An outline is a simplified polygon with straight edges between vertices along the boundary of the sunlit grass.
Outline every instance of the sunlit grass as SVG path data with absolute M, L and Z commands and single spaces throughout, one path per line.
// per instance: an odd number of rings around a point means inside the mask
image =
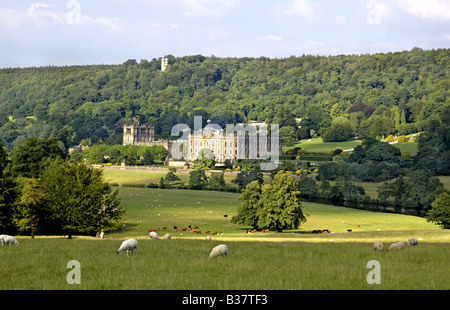
M 322 138 L 314 138 L 310 139 L 306 139 L 302 140 L 294 146 L 303 148 L 309 152 L 316 153 L 326 153 L 332 150 L 339 149 L 345 150 L 352 149 L 356 146 L 361 144 L 362 142 L 361 140 L 357 140 L 342 142 L 323 142 Z
M 37 236 L 34 240 L 26 236 L 18 236 L 19 246 L 0 246 L 0 289 L 124 290 L 262 290 L 385 289 L 410 289 L 417 290 L 450 289 L 450 282 L 448 278 L 450 246 L 450 233 L 418 217 L 397 214 L 379 213 L 320 204 L 304 203 L 304 212 L 311 214 L 299 229 L 291 231 L 245 234 L 245 227 L 231 223 L 231 216 L 236 213 L 239 202 L 235 193 L 137 188 L 120 188 L 120 196 L 127 211 L 123 231 L 106 234 L 104 240 L 77 236 L 70 240 L 62 237 Z M 420 238 L 418 247 L 409 247 L 400 252 L 374 251 L 372 245 L 374 240 L 381 240 L 387 248 L 391 242 L 402 241 L 406 243 L 410 236 Z M 369 271 L 365 265 L 371 260 L 379 260 L 381 267 L 382 284 L 374 286 L 367 283 L 366 276 Z M 119 255 L 115 253 L 124 238 L 138 238 L 138 254 L 133 256 Z M 70 260 L 76 260 L 80 262 L 81 285 L 67 284 L 66 277 L 69 271 L 66 264 Z M 149 240 L 147 228 L 167 226 L 167 230 L 158 230 L 159 236 L 169 231 L 173 236 L 171 240 Z M 229 246 L 229 256 L 209 259 L 210 250 L 221 242 Z M 198 225 L 203 232 L 198 234 L 175 232 L 173 226 L 181 227 L 187 225 Z M 211 241 L 206 241 L 204 231 L 208 228 L 222 231 L 223 235 L 213 235 Z M 330 229 L 329 234 L 311 234 L 312 229 Z
M 330 151 L 338 149 L 345 150 L 351 150 L 362 143 L 362 140 L 357 140 L 341 142 L 323 142 L 322 138 L 313 138 L 311 139 L 305 139 L 296 144 L 295 147 L 300 147 L 312 153 L 326 153 Z M 401 152 L 408 152 L 412 156 L 417 153 L 418 149 L 418 143 L 410 142 L 406 142 L 404 143 L 393 143 L 392 145 L 400 149 Z M 283 147 L 283 150 L 286 151 L 290 147 Z
M 358 243 L 260 242 L 227 242 L 230 251 L 228 257 L 209 259 L 208 255 L 212 247 L 221 243 L 217 241 L 183 240 L 139 240 L 139 251 L 136 256 L 116 255 L 115 251 L 120 244 L 120 240 L 46 239 L 23 239 L 20 246 L 0 248 L 0 289 L 129 289 L 166 290 L 182 289 L 197 290 L 245 290 L 286 289 L 290 290 L 309 289 L 448 289 L 450 284 L 448 277 L 448 258 L 450 248 L 448 244 L 423 243 L 416 247 L 408 247 L 400 252 L 378 252 L 373 250 L 371 243 L 364 242 Z M 375 287 L 368 284 L 365 275 L 370 271 L 366 267 L 367 261 L 377 259 L 382 267 L 382 283 Z M 77 260 L 80 264 L 81 285 L 68 284 L 66 280 L 67 273 L 71 270 L 66 267 L 68 260 Z
M 308 213 L 307 221 L 295 230 L 287 230 L 280 234 L 275 232 L 263 233 L 245 234 L 244 230 L 251 228 L 231 223 L 231 217 L 237 213 L 237 207 L 242 203 L 238 200 L 239 194 L 226 192 L 178 190 L 144 189 L 134 188 L 120 188 L 120 196 L 127 211 L 125 221 L 126 225 L 121 232 L 106 235 L 106 238 L 112 237 L 114 238 L 128 236 L 148 236 L 148 229 L 167 227 L 167 231 L 160 229 L 159 234 L 171 233 L 173 237 L 203 239 L 206 231 L 224 233 L 215 238 L 241 240 L 263 238 L 273 238 L 289 240 L 293 238 L 327 240 L 331 234 L 323 235 L 311 234 L 311 231 L 328 229 L 333 235 L 335 239 L 339 236 L 348 240 L 357 233 L 365 232 L 365 238 L 371 240 L 386 231 L 402 231 L 417 230 L 435 234 L 434 239 L 440 240 L 439 234 L 443 232 L 438 226 L 428 222 L 423 218 L 407 215 L 367 211 L 363 210 L 314 203 L 302 202 L 304 213 Z M 174 226 L 181 228 L 190 226 L 199 226 L 200 234 L 194 234 L 187 232 L 174 232 Z M 350 228 L 353 234 L 346 232 Z M 135 227 L 134 231 L 129 229 Z M 360 235 L 353 238 L 358 239 Z

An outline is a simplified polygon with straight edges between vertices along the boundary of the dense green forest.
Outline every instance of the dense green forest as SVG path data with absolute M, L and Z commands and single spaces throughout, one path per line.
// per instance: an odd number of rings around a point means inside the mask
M 54 138 L 63 142 L 66 148 L 78 144 L 85 138 L 94 143 L 101 140 L 108 144 L 121 144 L 121 125 L 136 118 L 142 123 L 154 123 L 157 135 L 168 138 L 173 124 L 184 123 L 192 126 L 194 115 L 202 115 L 204 123 L 208 118 L 220 125 L 255 120 L 280 124 L 282 137 L 289 141 L 318 136 L 328 140 L 375 137 L 392 134 L 408 134 L 439 127 L 442 122 L 440 112 L 450 104 L 450 49 L 426 50 L 415 48 L 409 51 L 381 54 L 322 56 L 306 55 L 282 59 L 256 58 L 229 58 L 205 57 L 200 55 L 180 57 L 168 56 L 169 68 L 161 72 L 161 59 L 143 60 L 128 60 L 120 65 L 98 65 L 0 69 L 0 141 L 10 151 L 22 143 L 27 137 Z M 294 121 L 301 117 L 301 127 Z

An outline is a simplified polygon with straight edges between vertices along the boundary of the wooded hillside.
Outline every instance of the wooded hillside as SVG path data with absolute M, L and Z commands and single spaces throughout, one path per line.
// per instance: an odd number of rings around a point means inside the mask
M 120 65 L 93 65 L 66 67 L 0 69 L 0 140 L 10 151 L 28 137 L 48 138 L 53 137 L 63 142 L 66 147 L 79 144 L 82 139 L 91 139 L 93 143 L 101 139 L 108 144 L 121 144 L 121 125 L 136 117 L 143 123 L 155 124 L 157 135 L 168 137 L 173 124 L 185 123 L 193 127 L 193 115 L 201 115 L 205 123 L 208 118 L 219 125 L 256 120 L 279 124 L 283 135 L 295 139 L 329 135 L 333 139 L 330 129 L 342 125 L 360 138 L 393 134 L 407 134 L 431 128 L 441 122 L 439 112 L 450 103 L 450 48 L 426 51 L 415 48 L 410 51 L 384 54 L 335 56 L 324 57 L 307 55 L 283 59 L 255 58 L 229 58 L 205 57 L 200 55 L 180 57 L 169 56 L 169 67 L 165 72 L 161 72 L 161 59 L 143 60 L 128 60 Z M 295 118 L 302 118 L 302 128 L 298 129 Z M 115 131 L 119 134 L 110 136 Z

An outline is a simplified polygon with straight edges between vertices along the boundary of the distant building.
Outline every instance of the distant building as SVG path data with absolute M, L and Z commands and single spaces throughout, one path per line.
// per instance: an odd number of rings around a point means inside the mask
M 161 61 L 161 71 L 164 71 L 162 72 L 166 71 L 168 64 L 168 58 L 164 57 L 163 57 Z
M 169 160 L 172 158 L 172 146 L 178 147 L 182 153 L 183 160 L 190 162 L 203 156 L 210 159 L 214 158 L 217 163 L 222 163 L 226 161 L 235 162 L 239 159 L 259 159 L 266 154 L 270 156 L 271 146 L 271 141 L 265 131 L 257 129 L 255 125 L 236 127 L 236 132 L 229 134 L 219 126 L 213 124 L 208 120 L 207 124 L 204 128 L 191 132 L 176 140 L 163 139 L 158 141 L 154 140 L 154 125 L 140 125 L 138 122 L 131 125 L 125 125 L 123 133 L 123 144 L 144 145 L 163 145 L 168 151 Z M 279 141 L 279 152 L 281 155 L 281 138 Z M 239 128 L 247 129 L 239 131 Z
M 135 122 L 132 124 L 128 124 L 124 125 L 123 130 L 123 145 L 142 145 L 146 146 L 161 145 L 165 147 L 168 151 L 168 155 L 170 158 L 171 143 L 172 145 L 173 140 L 167 139 L 161 139 L 155 142 L 154 135 L 154 126 L 146 124 L 141 125 L 139 122 Z
M 145 124 L 141 125 L 137 122 L 130 125 L 126 125 L 122 128 L 124 129 L 123 134 L 123 145 L 150 145 L 154 140 L 154 126 Z

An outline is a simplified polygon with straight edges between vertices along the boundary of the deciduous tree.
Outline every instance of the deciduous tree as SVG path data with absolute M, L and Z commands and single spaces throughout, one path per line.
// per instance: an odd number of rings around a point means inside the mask
M 208 178 L 206 175 L 205 170 L 201 169 L 194 169 L 189 175 L 189 179 L 188 183 L 190 188 L 197 189 L 201 189 L 205 186 L 206 186 L 208 182 Z
M 249 183 L 241 194 L 239 198 L 242 202 L 241 206 L 239 206 L 237 211 L 237 215 L 232 217 L 232 223 L 234 223 L 252 227 L 254 229 L 258 229 L 258 224 L 260 204 L 261 192 L 261 185 L 256 180 Z
M 30 178 L 38 178 L 45 168 L 46 163 L 46 159 L 66 158 L 65 152 L 59 147 L 57 139 L 40 139 L 32 137 L 27 139 L 10 153 L 11 161 L 11 172 L 16 176 L 20 176 Z
M 299 194 L 297 182 L 293 179 L 291 175 L 283 171 L 280 171 L 269 184 L 263 185 L 260 201 L 261 206 L 259 212 L 258 226 L 276 230 L 280 232 L 284 229 L 295 229 L 299 227 L 301 223 L 307 221 L 301 209 L 302 207 L 301 203 L 299 199 Z
M 447 192 L 442 192 L 431 205 L 431 208 L 427 214 L 426 218 L 428 222 L 433 222 L 441 226 L 445 229 L 450 229 L 450 196 Z
M 51 213 L 51 227 L 54 228 L 53 233 L 62 233 L 68 235 L 70 239 L 73 234 L 94 234 L 100 231 L 110 231 L 116 229 L 124 213 L 118 198 L 118 191 L 113 191 L 110 185 L 104 180 L 102 170 L 98 169 L 78 163 L 55 161 L 45 170 L 41 178 L 40 183 L 41 191 L 45 198 L 45 201 Z

